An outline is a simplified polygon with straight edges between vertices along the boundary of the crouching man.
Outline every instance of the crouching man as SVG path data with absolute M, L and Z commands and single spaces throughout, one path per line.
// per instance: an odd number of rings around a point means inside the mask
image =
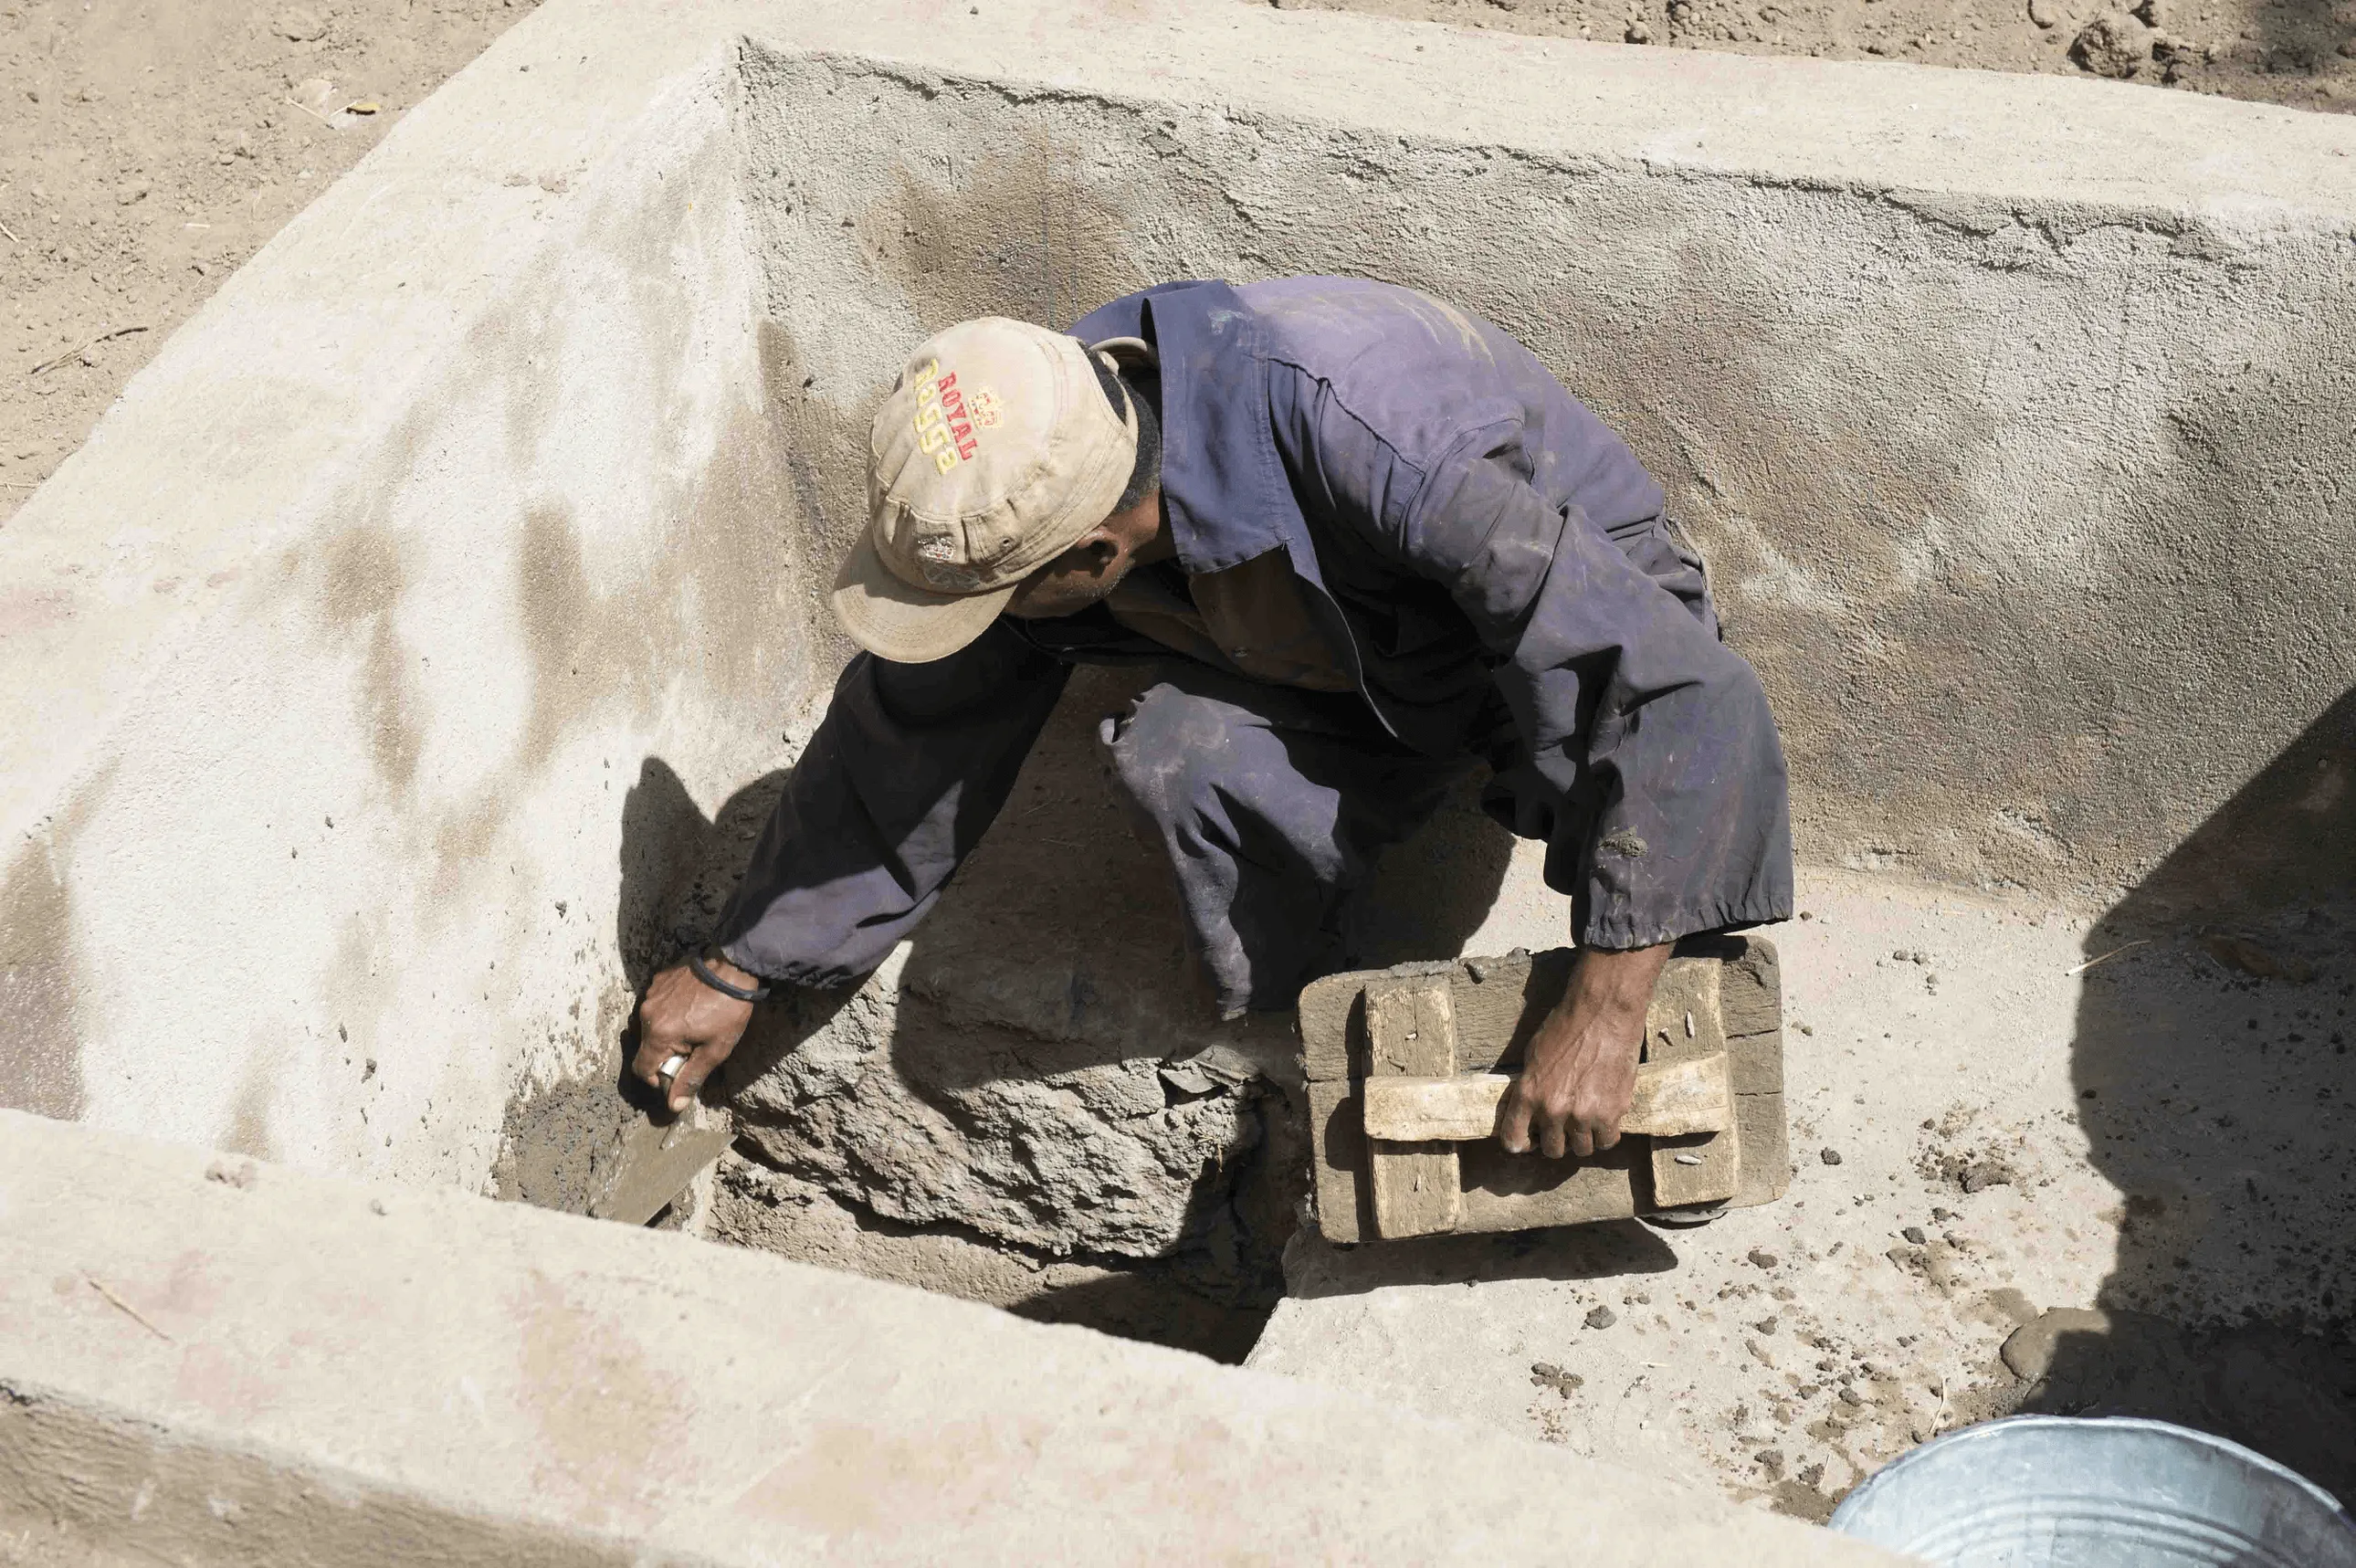
M 1612 1146 L 1632 1100 L 1648 997 L 1676 938 L 1789 918 L 1792 875 L 1784 758 L 1755 671 L 1721 642 L 1701 563 L 1668 532 L 1663 493 L 1628 447 L 1501 328 L 1409 289 L 1367 281 L 1310 276 L 1248 285 L 1173 283 L 1113 302 L 1064 333 L 994 317 L 955 326 L 917 348 L 873 424 L 871 526 L 838 575 L 833 610 L 863 653 L 848 665 L 710 949 L 654 980 L 633 1070 L 680 1109 L 729 1055 L 771 985 L 851 983 L 912 930 L 999 811 L 1076 661 L 1153 660 L 1154 682 L 1099 735 L 1118 778 L 1176 872 L 1198 970 L 1223 1014 L 1290 1007 L 1305 982 L 1343 964 L 1340 908 L 1384 848 L 1410 833 L 1471 764 L 1489 765 L 1483 806 L 1515 833 L 1546 843 L 1545 879 L 1566 897 L 1580 961 L 1499 1112 L 1505 1147 L 1580 1156 Z

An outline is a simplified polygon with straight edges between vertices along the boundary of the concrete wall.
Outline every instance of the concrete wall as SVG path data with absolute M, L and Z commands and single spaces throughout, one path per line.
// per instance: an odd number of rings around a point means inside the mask
M 269 247 L 142 373 L 91 441 L 0 535 L 0 1101 L 342 1169 L 480 1184 L 518 1089 L 595 1069 L 680 878 L 736 789 L 782 764 L 843 650 L 813 609 L 830 559 L 860 519 L 860 432 L 896 353 L 921 330 L 985 308 L 1065 321 L 1112 293 L 1162 276 L 1343 269 L 1412 282 L 1496 316 L 1632 435 L 1716 561 L 1734 637 L 1765 673 L 1792 750 L 1805 854 L 2095 898 L 2137 875 L 2356 681 L 2348 592 L 2356 284 L 2356 124 L 2129 87 L 1542 42 L 1193 0 L 1117 5 L 690 3 L 663 9 L 562 0 L 512 31 Z M 2338 754 L 2227 866 L 2313 882 L 2356 847 Z M 1559 909 L 1501 861 L 1470 891 L 1498 905 L 1474 943 L 1552 938 Z M 1021 1026 L 1070 977 L 1044 973 L 990 1003 Z M 1059 905 L 1071 946 L 1105 940 L 1100 909 Z M 1114 966 L 1125 978 L 1168 954 L 1158 925 Z
M 1717 566 L 1732 636 L 1764 674 L 1791 751 L 1804 856 L 2101 902 L 2135 882 L 2356 682 L 2356 605 L 2332 566 L 2355 547 L 2356 131 L 2340 120 L 2120 86 L 1880 66 L 1750 60 L 1408 29 L 1335 16 L 1209 13 L 1169 42 L 1144 33 L 1041 48 L 1015 70 L 1040 89 L 991 80 L 946 39 L 862 38 L 884 61 L 752 51 L 753 204 L 770 272 L 770 315 L 812 353 L 849 317 L 894 341 L 985 309 L 1066 321 L 1097 300 L 1162 277 L 1342 271 L 1406 282 L 1477 308 L 1510 328 L 1633 441 Z M 2334 807 L 2350 763 L 2213 890 L 2228 903 L 2280 879 L 2327 888 L 2356 860 L 2356 818 Z
M 1409 1414 L 1358 1397 L 730 1249 L 465 1197 L 332 1179 L 0 1112 L 0 1562 L 222 1564 L 692 1564 L 1351 1561 L 1485 1562 L 1544 1538 L 1587 1563 L 1884 1564 L 1888 1553 L 1542 1445 Z
M 0 538 L 6 857 L 0 885 L 0 1098 L 16 1105 L 351 1171 L 478 1184 L 489 1171 L 510 1091 L 597 1059 L 626 1017 L 664 896 L 711 803 L 773 764 L 814 671 L 788 583 L 804 561 L 784 445 L 770 433 L 733 134 L 738 83 L 724 38 L 641 92 L 635 121 L 485 127 L 506 83 L 578 64 L 522 38 L 479 64 L 284 233 L 144 373 L 91 441 Z

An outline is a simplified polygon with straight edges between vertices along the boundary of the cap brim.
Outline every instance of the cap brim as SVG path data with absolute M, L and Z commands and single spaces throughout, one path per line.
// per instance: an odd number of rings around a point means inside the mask
M 924 663 L 950 656 L 980 637 L 1018 591 L 1020 583 L 972 595 L 942 594 L 921 589 L 896 576 L 880 557 L 871 532 L 863 530 L 859 542 L 844 561 L 831 596 L 832 609 L 845 632 L 862 648 L 883 659 L 900 663 Z

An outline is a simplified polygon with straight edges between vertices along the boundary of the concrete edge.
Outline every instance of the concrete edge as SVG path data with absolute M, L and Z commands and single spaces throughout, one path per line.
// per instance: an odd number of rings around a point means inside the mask
M 1543 1532 L 1590 1562 L 1631 1564 L 1685 1556 L 1773 1564 L 1891 1561 L 1874 1550 L 1538 1444 L 1396 1411 L 1366 1399 L 720 1246 L 442 1192 L 370 1187 L 0 1112 L 0 1516 L 43 1518 L 91 1549 L 207 1563 L 474 1561 L 527 1563 L 1023 1560 L 1485 1559 Z

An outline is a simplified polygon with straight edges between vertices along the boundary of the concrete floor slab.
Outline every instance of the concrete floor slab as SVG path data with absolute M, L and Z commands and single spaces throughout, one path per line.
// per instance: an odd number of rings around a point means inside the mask
M 2356 1112 L 2348 1043 L 2356 1034 L 2356 910 L 2304 910 L 2246 939 L 2304 980 L 2260 977 L 2222 962 L 2201 937 L 2165 928 L 2130 936 L 2037 903 L 1998 901 L 1817 871 L 1803 877 L 1804 919 L 1776 929 L 1786 990 L 1786 1073 L 1796 1170 L 1788 1197 L 1687 1231 L 1636 1225 L 1340 1249 L 1303 1237 L 1288 1258 L 1288 1291 L 1248 1363 L 1464 1417 L 1818 1518 L 1862 1475 L 1933 1434 L 2018 1408 L 2137 1411 L 2228 1433 L 2349 1496 L 2356 1485 L 2356 1364 L 2345 1331 L 2356 1174 L 2340 1155 Z

